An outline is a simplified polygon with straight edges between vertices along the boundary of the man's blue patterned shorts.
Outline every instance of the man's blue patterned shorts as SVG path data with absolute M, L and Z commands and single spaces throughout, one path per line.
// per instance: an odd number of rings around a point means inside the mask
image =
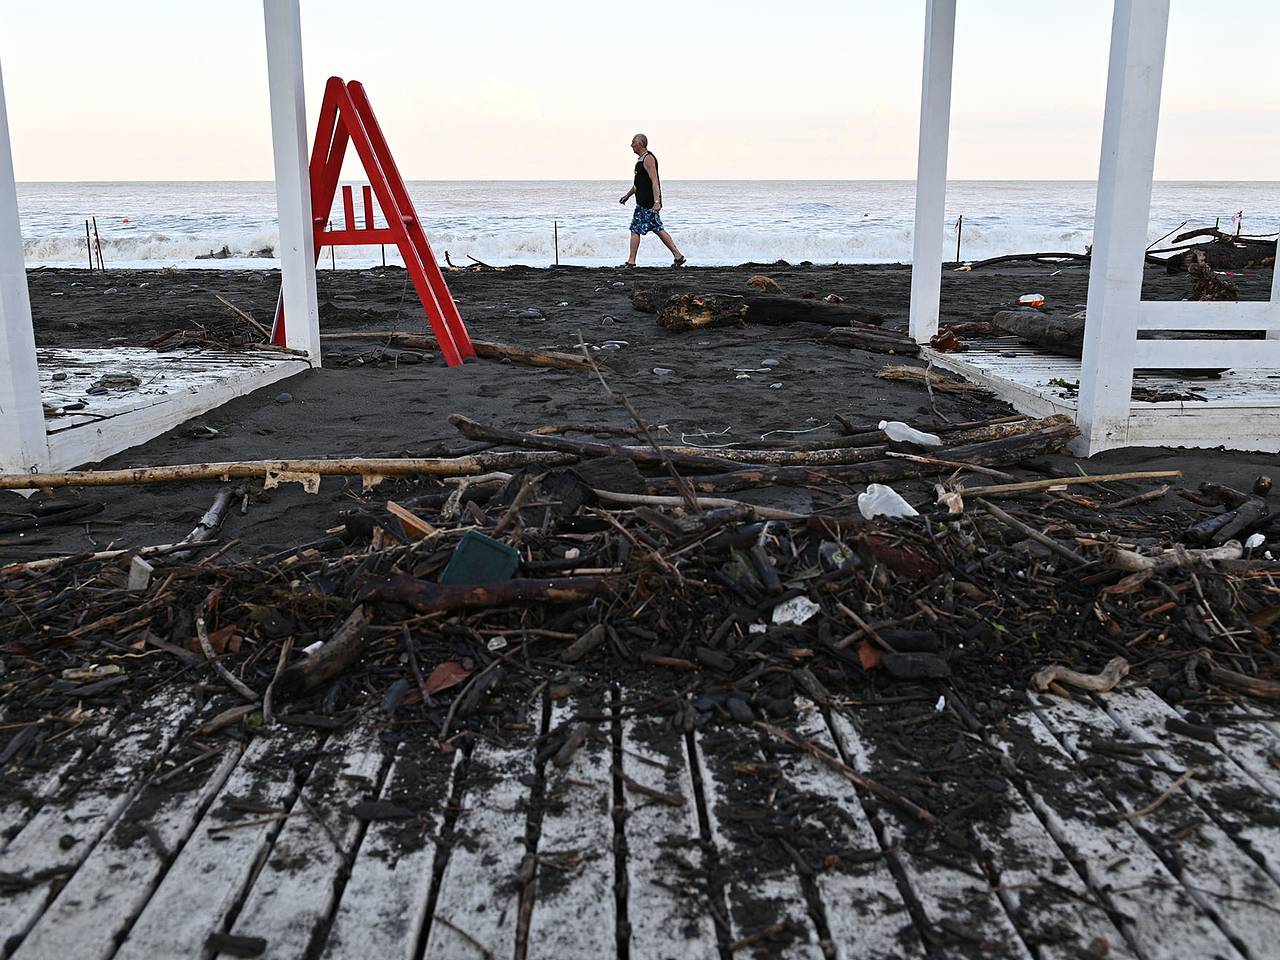
M 658 232 L 664 229 L 662 221 L 658 213 L 651 208 L 644 207 L 637 205 L 635 209 L 630 227 L 630 232 L 642 235 L 651 232 Z

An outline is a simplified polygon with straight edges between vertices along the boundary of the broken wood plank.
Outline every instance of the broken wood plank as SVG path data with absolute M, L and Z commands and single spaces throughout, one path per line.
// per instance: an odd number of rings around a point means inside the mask
M 297 794 L 294 763 L 317 743 L 313 736 L 291 733 L 255 738 L 176 858 L 116 954 L 117 960 L 149 960 L 156 957 L 203 957 L 209 937 L 224 932 L 229 918 L 243 898 L 285 817 L 291 814 Z M 254 813 L 242 809 L 246 801 L 253 804 Z
M 75 956 L 79 960 L 109 960 L 131 923 L 148 902 L 164 868 L 189 837 L 196 824 L 241 757 L 242 747 L 231 741 L 222 748 L 219 762 L 195 769 L 175 783 L 158 783 L 154 776 L 125 811 L 110 834 L 100 842 L 41 917 L 12 960 Z M 199 756 L 204 747 L 198 747 L 191 751 Z
M 516 879 L 524 856 L 530 782 L 534 771 L 534 741 L 541 726 L 541 703 L 531 714 L 527 732 L 517 733 L 501 745 L 486 738 L 478 742 L 468 762 L 466 785 L 454 830 L 452 851 L 442 875 L 425 953 L 426 957 L 480 957 L 480 945 L 494 957 L 506 960 L 514 955 L 520 894 Z
M 362 824 L 352 811 L 357 803 L 377 796 L 384 752 L 376 728 L 371 724 L 358 724 L 325 744 L 324 753 L 309 776 L 300 795 L 300 801 L 274 841 L 270 853 L 232 927 L 231 934 L 266 939 L 271 957 L 303 957 L 336 902 L 339 880 L 352 861 Z
M 673 730 L 665 717 L 652 715 L 631 717 L 622 722 L 621 753 L 625 820 L 627 915 L 630 928 L 630 957 L 634 960 L 664 960 L 672 955 L 672 943 L 680 943 L 679 954 L 692 960 L 716 960 L 719 956 L 712 906 L 708 901 L 696 798 L 683 735 Z M 667 796 L 672 802 L 656 801 L 655 795 Z
M 3 859 L 4 872 L 22 880 L 23 887 L 0 899 L 0 943 L 17 944 L 38 919 L 51 895 L 68 876 L 72 875 L 141 789 L 143 778 L 159 761 L 196 711 L 192 698 L 166 690 L 130 714 L 107 750 L 95 752 L 87 762 L 73 772 L 72 780 L 51 797 L 10 843 Z
M 535 894 L 527 939 L 526 957 L 613 956 L 617 946 L 617 920 L 613 848 L 611 749 L 607 739 L 607 725 L 590 731 L 562 767 L 559 761 L 547 764 L 544 810 L 538 847 Z M 592 713 L 599 713 L 599 705 L 576 698 L 552 703 L 551 729 L 568 726 L 579 711 L 592 707 Z

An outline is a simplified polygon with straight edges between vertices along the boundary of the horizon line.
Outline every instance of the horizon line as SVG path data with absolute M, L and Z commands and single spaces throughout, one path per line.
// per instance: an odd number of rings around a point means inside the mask
M 274 184 L 274 179 L 227 178 L 223 179 L 199 178 L 195 179 L 101 179 L 15 180 L 16 185 L 71 184 L 184 184 L 215 183 Z M 823 178 L 819 177 L 777 178 L 746 177 L 742 178 L 669 178 L 670 183 L 914 183 L 917 178 Z M 625 181 L 625 177 L 589 178 L 474 178 L 410 178 L 405 181 L 411 183 L 609 183 Z M 949 178 L 946 183 L 1096 183 L 1098 178 Z M 1280 180 L 1184 178 L 1154 179 L 1153 184 L 1170 183 L 1241 184 L 1280 184 Z M 365 182 L 358 179 L 341 179 L 339 183 L 354 183 Z

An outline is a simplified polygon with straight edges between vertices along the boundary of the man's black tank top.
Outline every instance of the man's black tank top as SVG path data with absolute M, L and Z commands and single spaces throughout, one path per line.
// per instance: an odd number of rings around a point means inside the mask
M 638 206 L 652 208 L 655 202 L 654 187 L 652 180 L 644 166 L 644 156 L 635 164 L 635 172 L 634 185 L 636 193 L 636 202 Z M 647 152 L 645 156 L 652 156 L 655 162 L 655 175 L 657 172 L 657 166 L 658 162 L 656 156 Z

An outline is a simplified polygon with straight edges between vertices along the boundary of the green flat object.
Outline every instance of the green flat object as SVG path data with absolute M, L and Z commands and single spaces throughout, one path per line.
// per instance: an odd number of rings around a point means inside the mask
M 440 577 L 440 584 L 464 586 L 494 583 L 512 579 L 520 561 L 519 551 L 509 545 L 474 531 L 466 531 Z

